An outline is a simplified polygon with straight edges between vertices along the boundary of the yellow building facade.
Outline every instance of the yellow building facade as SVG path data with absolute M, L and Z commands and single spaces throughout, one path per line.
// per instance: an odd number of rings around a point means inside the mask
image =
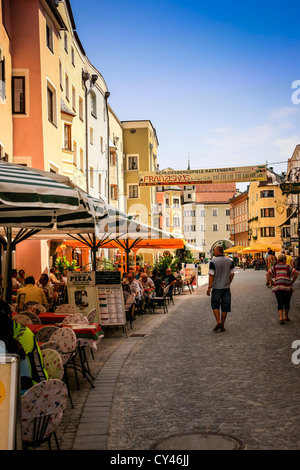
M 249 245 L 254 246 L 259 244 L 281 246 L 282 242 L 280 225 L 283 224 L 287 217 L 288 204 L 286 196 L 282 195 L 280 187 L 281 180 L 279 176 L 269 171 L 267 173 L 267 182 L 251 182 L 249 187 L 248 198 L 248 223 Z
M 139 222 L 149 225 L 154 225 L 154 212 L 156 212 L 156 191 L 155 187 L 146 187 L 148 186 L 139 187 L 138 180 L 138 175 L 139 171 L 155 171 L 157 168 L 157 150 L 159 145 L 155 129 L 149 119 L 142 121 L 122 121 L 123 131 L 124 152 L 125 156 L 124 169 L 124 180 L 125 190 L 127 197 L 127 210 L 128 214 L 134 214 Z

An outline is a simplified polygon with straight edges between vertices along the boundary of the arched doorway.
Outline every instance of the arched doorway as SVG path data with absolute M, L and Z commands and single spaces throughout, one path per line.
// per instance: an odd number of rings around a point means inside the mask
M 232 247 L 233 245 L 229 240 L 221 239 L 223 240 L 219 240 L 213 243 L 210 250 L 211 257 L 213 257 L 213 253 L 216 246 L 223 246 L 224 251 L 225 250 Z

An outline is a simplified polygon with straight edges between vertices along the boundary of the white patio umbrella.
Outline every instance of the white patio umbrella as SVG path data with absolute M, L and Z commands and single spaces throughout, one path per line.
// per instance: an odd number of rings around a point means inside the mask
M 61 211 L 75 212 L 80 207 L 80 191 L 74 187 L 70 187 L 60 182 L 49 177 L 46 172 L 40 173 L 31 168 L 4 162 L 0 162 L 0 226 L 4 227 L 6 239 L 1 235 L 0 242 L 6 250 L 6 259 L 3 282 L 3 298 L 6 299 L 9 279 L 9 274 L 11 267 L 11 252 L 15 245 L 43 229 L 50 229 L 55 225 L 57 217 Z M 18 227 L 20 229 L 14 240 L 12 240 L 12 227 Z

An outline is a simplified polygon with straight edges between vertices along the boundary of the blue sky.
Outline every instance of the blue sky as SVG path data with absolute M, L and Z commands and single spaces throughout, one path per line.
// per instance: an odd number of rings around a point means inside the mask
M 292 82 L 300 79 L 300 36 L 299 29 L 300 3 L 269 0 L 223 1 L 217 0 L 211 3 L 191 0 L 151 0 L 147 2 L 111 0 L 107 2 L 96 0 L 71 0 L 77 31 L 90 60 L 103 75 L 110 91 L 110 104 L 120 120 L 150 119 L 156 129 L 159 141 L 158 158 L 161 169 L 171 166 L 175 169 L 186 169 L 189 154 L 192 168 L 212 168 L 269 163 L 279 173 L 286 170 L 286 162 L 300 140 L 300 104 L 292 103 Z

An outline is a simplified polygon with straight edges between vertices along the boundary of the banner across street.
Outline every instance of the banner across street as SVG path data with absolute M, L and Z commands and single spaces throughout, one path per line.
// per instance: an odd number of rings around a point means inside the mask
M 258 165 L 256 166 L 235 167 L 211 169 L 187 170 L 169 170 L 161 171 L 139 172 L 139 186 L 154 186 L 183 185 L 219 183 L 245 182 L 256 181 L 267 181 L 267 172 L 266 165 Z

